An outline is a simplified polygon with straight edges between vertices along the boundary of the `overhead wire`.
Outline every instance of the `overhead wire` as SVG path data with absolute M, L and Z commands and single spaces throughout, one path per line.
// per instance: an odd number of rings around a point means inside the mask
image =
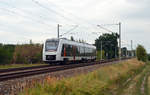
M 95 26 L 94 24 L 90 24 L 92 23 L 85 20 L 84 19 L 77 16 L 72 13 L 65 10 L 59 7 L 59 10 L 64 11 L 64 13 L 66 13 L 77 19 L 78 21 L 81 21 L 85 23 L 90 25 L 94 25 Z M 58 6 L 49 0 L 45 0 L 51 4 L 53 3 L 53 5 L 57 6 L 58 9 Z M 79 20 L 79 19 L 80 19 L 81 20 Z
M 39 2 L 35 0 L 32 0 L 32 1 L 41 7 L 49 11 L 50 12 L 52 12 L 57 15 L 64 18 L 65 19 L 73 22 L 74 21 L 67 17 L 66 17 L 63 15 L 52 9 L 53 8 L 46 7 L 42 4 Z M 83 20 L 78 20 L 82 18 L 76 17 L 79 19 L 76 21 L 82 21 L 87 24 L 90 25 L 95 26 L 95 25 L 88 22 L 82 19 Z M 67 13 L 73 16 L 76 16 L 72 14 L 73 13 Z M 52 4 L 51 2 L 47 0 L 47 2 L 48 2 Z M 61 9 L 59 9 L 63 11 L 65 10 Z M 79 22 L 75 22 L 76 24 L 77 23 Z M 83 27 L 85 27 L 84 25 Z M 86 28 L 87 28 L 87 27 L 86 26 Z M 86 31 L 87 31 L 87 30 L 86 29 Z
M 39 23 L 37 24 L 42 24 L 43 25 L 48 27 L 46 28 L 53 29 L 49 27 L 52 26 L 40 20 L 37 20 L 33 18 L 33 15 L 32 17 L 25 15 L 19 13 L 13 10 L 12 10 L 5 8 L 0 8 L 0 10 L 6 11 L 10 13 L 24 18 L 25 19 L 35 22 Z M 21 10 L 23 13 L 23 10 L 21 9 L 17 9 L 16 7 L 12 6 L 11 7 L 17 10 Z M 4 3 L 3 1 L 3 3 L 8 5 L 10 7 L 8 3 Z M 27 13 L 30 14 L 30 13 L 31 12 Z
M 73 20 L 68 18 L 54 10 L 49 7 L 47 7 L 42 4 L 38 1 L 34 0 L 32 0 L 32 2 L 44 9 L 45 9 L 49 12 L 57 15 L 58 16 L 59 16 L 65 19 L 65 20 L 74 22 L 75 24 L 78 23 Z
M 59 36 L 62 36 L 71 32 L 77 28 L 78 26 L 77 24 L 76 26 L 72 28 L 66 32 Z
M 101 26 L 102 25 L 96 25 L 99 27 L 109 32 L 114 33 L 114 32 L 108 29 Z
M 36 0 L 32 0 L 34 3 L 43 8 L 49 11 L 50 12 L 52 12 L 57 15 L 65 19 L 70 21 L 70 19 L 59 13 L 52 9 L 48 7 L 46 7 L 42 4 L 41 4 L 37 1 Z M 81 21 L 86 22 L 84 23 L 94 26 L 96 26 L 90 22 L 90 23 L 87 21 L 83 19 L 79 21 Z M 113 32 L 111 31 L 110 30 L 105 28 L 101 26 L 99 27 L 109 32 Z M 68 13 L 71 15 L 77 18 L 78 19 L 82 19 L 76 16 L 71 13 Z M 47 1 L 50 2 L 49 0 Z M 13 11 L 13 13 L 14 13 L 14 12 Z M 39 21 L 38 20 L 38 22 L 39 22 Z M 74 21 L 73 20 L 73 22 L 74 22 Z M 41 22 L 40 21 L 40 23 L 41 23 Z M 43 23 L 43 22 L 42 21 L 42 23 Z M 48 26 L 49 26 L 49 25 L 48 24 Z

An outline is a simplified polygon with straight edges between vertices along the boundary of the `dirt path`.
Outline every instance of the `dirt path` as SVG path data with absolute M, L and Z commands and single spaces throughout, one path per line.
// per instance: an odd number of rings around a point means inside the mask
M 150 65 L 146 65 L 144 69 L 136 75 L 129 78 L 123 83 L 121 84 L 120 85 L 115 91 L 114 89 L 113 95 L 150 95 Z

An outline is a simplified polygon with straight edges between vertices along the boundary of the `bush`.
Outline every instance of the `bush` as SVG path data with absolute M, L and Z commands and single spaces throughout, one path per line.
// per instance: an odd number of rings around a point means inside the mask
M 136 50 L 137 59 L 145 62 L 147 61 L 147 54 L 145 49 L 142 45 L 138 45 L 138 46 Z
M 0 64 L 8 64 L 12 62 L 14 49 L 15 46 L 13 45 L 2 45 L 1 43 L 0 48 Z
M 101 51 L 99 49 L 97 52 L 97 60 L 101 60 Z M 105 53 L 106 52 L 102 51 L 102 59 L 105 59 Z
M 42 45 L 34 44 L 28 44 L 24 45 L 17 45 L 15 49 L 14 55 L 14 59 L 13 57 L 15 63 L 32 63 L 41 62 L 42 56 L 41 58 L 42 54 Z

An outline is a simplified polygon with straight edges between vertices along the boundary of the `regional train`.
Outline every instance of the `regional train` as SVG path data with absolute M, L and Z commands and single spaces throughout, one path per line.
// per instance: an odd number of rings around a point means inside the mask
M 63 63 L 67 62 L 84 61 L 88 61 L 88 60 L 92 61 L 96 60 L 96 47 L 90 44 L 77 42 L 76 41 L 72 41 L 64 38 L 56 39 L 58 38 L 54 38 L 52 39 L 48 39 L 44 42 L 43 47 L 43 61 L 47 63 L 59 63 L 57 62 Z

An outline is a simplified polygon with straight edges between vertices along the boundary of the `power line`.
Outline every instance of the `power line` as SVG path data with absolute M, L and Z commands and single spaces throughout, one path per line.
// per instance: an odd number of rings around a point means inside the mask
M 44 4 L 39 4 L 41 3 L 35 0 L 32 0 L 32 2 L 33 2 L 42 8 L 45 9 L 51 13 L 51 12 L 65 19 L 66 20 L 74 22 L 73 20 L 68 18 L 61 14 L 50 8 L 43 5 Z M 75 21 L 75 23 L 76 23 L 76 22 Z
M 70 20 L 74 22 L 74 21 L 67 17 L 66 17 L 63 15 L 57 12 L 56 11 L 56 10 L 51 9 L 53 8 L 46 7 L 38 2 L 39 1 L 32 0 L 32 1 L 41 7 L 48 10 L 49 11 L 55 13 L 55 14 L 60 16 L 70 21 Z M 68 13 L 69 15 L 73 15 L 69 17 L 73 17 L 72 16 L 77 18 L 78 20 L 77 21 L 82 21 L 87 24 L 94 26 L 96 26 L 96 25 L 89 22 L 76 16 L 69 12 Z M 47 2 L 48 2 L 52 4 L 54 2 L 51 2 L 47 0 Z M 61 11 L 65 11 L 64 10 L 60 8 Z M 85 27 L 84 25 L 83 27 Z M 80 19 L 81 20 L 79 20 L 79 19 Z M 76 22 L 75 21 L 75 23 L 76 23 Z M 87 30 L 86 29 L 86 31 L 87 31 Z
M 79 17 L 70 12 L 68 12 L 66 13 L 74 17 L 78 20 L 81 19 L 79 20 L 85 23 L 90 25 L 94 25 L 95 26 L 94 24 L 90 24 L 92 23 Z M 48 0 L 45 0 L 48 2 L 52 4 L 53 3 L 53 5 L 57 5 L 55 4 L 52 2 Z M 67 11 L 61 8 L 59 8 L 61 11 L 65 11 L 65 12 Z M 58 7 L 59 6 L 57 6 L 57 7 Z
M 32 2 L 33 2 L 42 8 L 45 9 L 50 12 L 50 13 L 53 12 L 55 14 L 67 20 L 75 22 L 72 19 L 70 19 L 64 16 L 65 16 L 57 12 L 56 11 L 50 8 L 43 5 L 43 4 L 40 4 L 41 3 L 35 0 L 32 0 Z M 89 23 L 88 24 L 95 26 L 95 25 L 93 25 L 93 24 Z M 75 23 L 76 23 L 76 22 Z M 87 23 L 87 22 L 86 22 Z M 86 31 L 87 31 L 87 30 Z
M 10 7 L 14 8 L 15 9 L 20 11 L 19 12 L 27 13 L 25 14 L 31 15 L 32 13 L 33 12 L 25 11 L 27 12 L 23 12 L 24 10 L 20 8 L 21 9 L 19 9 L 16 7 L 12 5 L 10 6 L 9 3 L 3 2 L 3 4 L 8 5 Z M 31 17 L 22 15 L 18 14 L 20 13 L 14 12 L 13 10 L 13 14 L 16 14 L 17 13 L 17 15 L 24 16 L 22 17 L 27 18 L 33 20 L 33 18 L 35 22 L 39 21 L 37 22 L 39 23 L 46 24 L 46 23 L 42 21 L 36 20 L 35 20 L 36 19 L 32 17 L 34 16 L 29 16 Z M 41 18 L 44 18 L 41 14 L 37 15 Z M 49 26 L 47 27 L 51 26 L 47 24 Z M 7 10 L 8 10 L 8 9 L 7 8 Z
M 62 36 L 67 34 L 71 32 L 77 28 L 78 26 L 77 24 L 76 26 L 72 28 L 66 32 L 59 36 Z
M 20 14 L 17 12 L 4 8 L 0 8 L 0 10 L 5 11 L 6 13 L 6 11 L 12 14 L 23 17 L 23 18 L 31 21 L 36 22 L 39 24 L 45 25 L 49 27 L 48 28 L 53 29 L 51 28 L 50 27 L 51 26 L 43 22 L 38 20 L 32 19 L 30 17 Z
M 114 32 L 106 28 L 102 27 L 102 25 L 96 25 L 99 27 L 109 32 L 113 33 Z

